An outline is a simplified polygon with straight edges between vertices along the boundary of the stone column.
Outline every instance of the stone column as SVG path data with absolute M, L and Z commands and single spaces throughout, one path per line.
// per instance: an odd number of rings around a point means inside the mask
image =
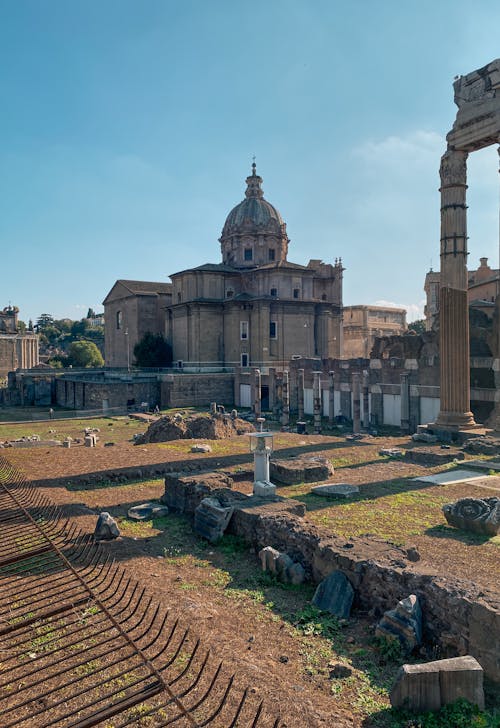
M 440 170 L 441 182 L 441 272 L 440 307 L 440 411 L 435 424 L 442 429 L 456 430 L 476 426 L 470 408 L 469 357 L 469 327 L 467 289 L 468 285 L 467 272 L 466 163 L 468 153 L 449 149 L 442 157 Z
M 321 372 L 313 372 L 313 407 L 314 427 L 314 431 L 316 435 L 321 433 L 321 379 L 320 380 Z
M 369 376 L 368 371 L 364 370 L 363 373 L 362 385 L 363 407 L 363 428 L 368 431 L 370 423 L 369 404 Z
M 358 373 L 354 373 L 352 377 L 353 406 L 353 434 L 360 434 L 360 395 L 360 377 Z
M 254 411 L 255 417 L 261 417 L 261 373 L 259 369 L 254 369 Z
M 269 410 L 274 413 L 276 404 L 276 370 L 273 366 L 273 368 L 269 368 L 268 380 L 269 386 Z
M 282 396 L 282 412 L 281 423 L 283 427 L 288 427 L 289 423 L 290 408 L 289 397 L 289 373 L 286 369 L 283 373 Z
M 493 410 L 487 422 L 487 427 L 492 427 L 495 432 L 500 432 L 500 290 L 497 289 L 497 297 L 493 322 L 495 327 L 494 336 L 493 366 L 495 389 L 495 401 Z M 500 146 L 497 149 L 500 163 Z M 500 216 L 499 218 L 499 234 L 500 232 Z
M 400 384 L 401 417 L 401 428 L 402 432 L 408 434 L 410 430 L 409 416 L 410 414 L 410 404 L 409 397 L 410 393 L 409 386 L 409 372 L 403 372 L 400 376 L 401 383 Z
M 297 392 L 298 414 L 298 421 L 302 421 L 304 416 L 304 369 L 298 369 L 297 388 Z
M 335 422 L 334 405 L 334 391 L 335 375 L 334 371 L 329 371 L 329 405 L 328 422 L 330 426 L 333 426 Z

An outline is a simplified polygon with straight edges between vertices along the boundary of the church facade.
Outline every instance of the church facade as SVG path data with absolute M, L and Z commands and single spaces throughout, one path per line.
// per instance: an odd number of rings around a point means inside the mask
M 105 313 L 106 365 L 126 367 L 130 363 L 134 345 L 145 330 L 164 334 L 172 349 L 174 366 L 253 367 L 280 366 L 297 357 L 342 358 L 342 262 L 338 259 L 331 265 L 312 258 L 306 266 L 288 261 L 289 240 L 285 224 L 278 210 L 264 198 L 261 179 L 254 164 L 246 182 L 245 199 L 233 208 L 226 219 L 220 239 L 222 262 L 208 263 L 172 274 L 170 285 L 146 282 L 117 281 L 104 301 Z M 141 321 L 143 307 L 135 302 L 140 296 L 152 306 L 151 293 L 156 295 L 154 316 L 148 314 L 147 321 Z
M 254 164 L 246 182 L 245 199 L 233 208 L 226 219 L 220 239 L 222 262 L 208 263 L 172 274 L 170 283 L 161 284 L 150 282 L 117 281 L 104 301 L 105 315 L 106 362 L 107 366 L 124 367 L 133 362 L 130 353 L 146 327 L 151 333 L 163 333 L 172 348 L 174 366 L 257 367 L 283 365 L 296 357 L 342 358 L 342 263 L 338 259 L 331 265 L 312 258 L 306 266 L 288 261 L 289 240 L 284 222 L 278 210 L 264 198 L 261 179 Z M 141 321 L 143 309 L 133 301 L 142 297 L 146 288 L 151 307 L 151 293 L 156 294 L 154 317 L 149 314 L 147 322 Z

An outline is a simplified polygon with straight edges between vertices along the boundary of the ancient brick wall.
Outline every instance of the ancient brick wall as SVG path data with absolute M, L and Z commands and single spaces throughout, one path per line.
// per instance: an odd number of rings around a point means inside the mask
M 233 374 L 214 374 L 204 375 L 199 374 L 191 375 L 187 374 L 171 375 L 165 378 L 161 383 L 161 397 L 162 407 L 172 407 L 205 406 L 214 401 L 227 407 L 232 407 L 234 403 L 234 393 Z

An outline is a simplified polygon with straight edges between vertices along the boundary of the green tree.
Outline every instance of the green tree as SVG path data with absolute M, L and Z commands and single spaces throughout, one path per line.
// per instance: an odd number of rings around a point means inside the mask
M 36 324 L 37 331 L 41 331 L 45 328 L 54 324 L 54 319 L 50 314 L 43 313 L 38 317 Z
M 420 319 L 408 324 L 408 331 L 413 331 L 417 334 L 421 334 L 425 332 L 426 330 L 426 324 L 425 319 Z
M 21 333 L 25 333 L 27 329 L 25 322 L 21 320 L 18 320 L 17 323 L 18 331 Z
M 100 352 L 95 343 L 87 341 L 77 341 L 72 343 L 71 343 L 68 349 L 68 358 L 72 366 L 89 368 L 87 367 L 102 367 L 104 364 L 104 360 Z
M 133 351 L 137 366 L 142 367 L 168 367 L 172 361 L 172 350 L 165 337 L 160 334 L 155 334 L 147 332 L 142 338 L 134 347 Z

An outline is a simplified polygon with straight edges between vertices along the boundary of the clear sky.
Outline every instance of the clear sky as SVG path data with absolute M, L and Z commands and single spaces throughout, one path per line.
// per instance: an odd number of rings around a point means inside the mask
M 0 0 L 0 306 L 16 304 L 24 321 L 44 313 L 80 319 L 90 306 L 97 310 L 117 278 L 164 281 L 172 272 L 221 259 L 218 240 L 227 214 L 242 198 L 254 153 L 266 198 L 281 211 L 290 236 L 289 259 L 305 265 L 312 258 L 344 260 L 344 304 L 392 303 L 408 307 L 410 320 L 422 315 L 424 277 L 431 264 L 439 270 L 439 160 L 456 113 L 452 86 L 454 75 L 469 73 L 500 56 L 500 3 L 485 0 L 74 0 Z M 469 262 L 474 269 L 482 255 L 498 266 L 499 190 L 498 157 L 493 147 L 469 157 Z

